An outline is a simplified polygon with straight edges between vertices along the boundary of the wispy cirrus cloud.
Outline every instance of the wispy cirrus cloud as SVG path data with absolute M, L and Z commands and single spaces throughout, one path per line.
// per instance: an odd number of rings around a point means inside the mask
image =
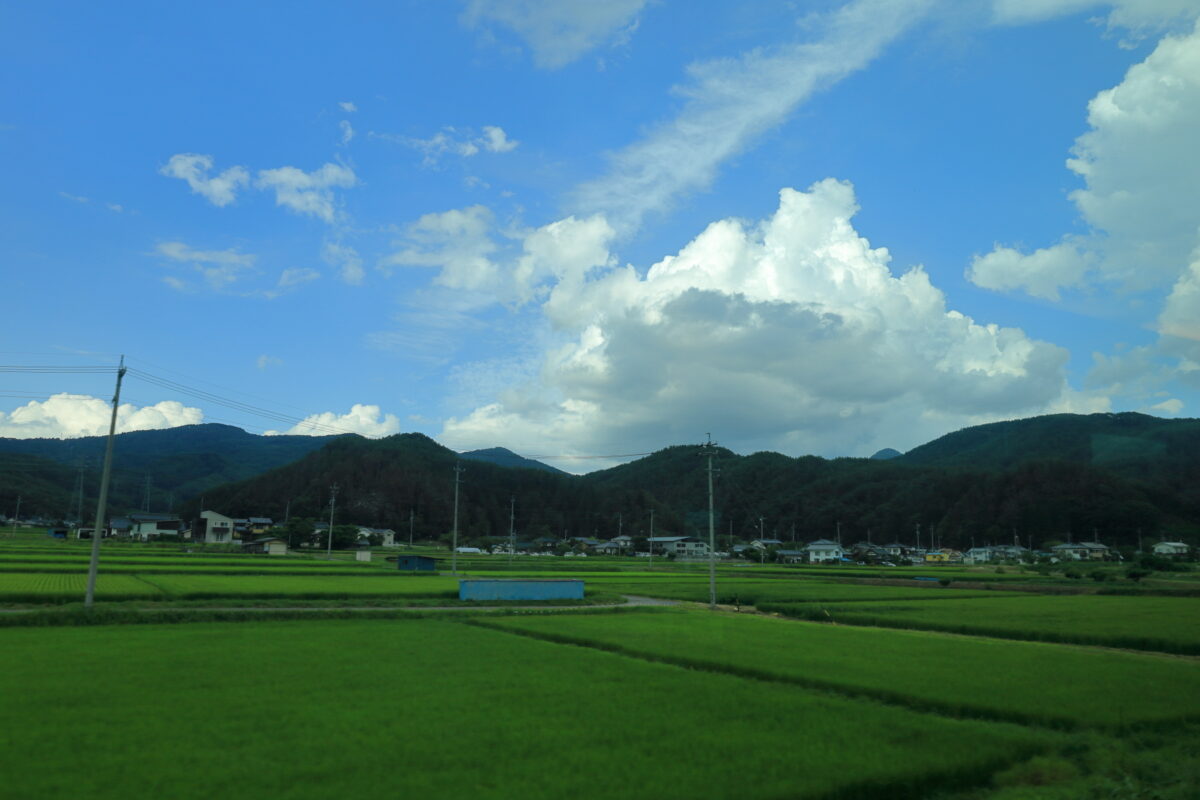
M 498 126 L 484 125 L 479 133 L 470 129 L 460 129 L 453 127 L 447 127 L 427 139 L 384 133 L 370 132 L 369 136 L 405 146 L 422 153 L 424 166 L 436 166 L 445 155 L 456 155 L 463 158 L 470 158 L 482 152 L 495 153 L 505 153 L 513 151 L 519 146 L 520 142 L 509 138 L 505 130 Z
M 706 188 L 715 179 L 720 165 L 746 148 L 762 133 L 782 123 L 805 99 L 869 65 L 889 44 L 926 16 L 936 0 L 856 0 L 811 22 L 815 34 L 810 39 L 771 49 L 756 49 L 733 58 L 696 63 L 688 67 L 689 81 L 675 89 L 686 100 L 680 114 L 653 127 L 646 136 L 612 155 L 609 172 L 576 188 L 573 206 L 579 213 L 603 213 L 619 231 L 636 230 L 647 213 L 665 211 L 683 194 Z
M 478 29 L 488 29 L 494 25 L 509 29 L 525 41 L 532 52 L 535 63 L 541 68 L 556 69 L 565 66 L 591 50 L 606 44 L 625 42 L 637 26 L 639 13 L 648 5 L 648 0 L 549 0 L 468 0 L 460 19 L 466 26 Z
M 198 250 L 180 241 L 171 241 L 158 244 L 155 252 L 169 261 L 188 265 L 194 269 L 211 289 L 218 290 L 224 289 L 255 268 L 257 258 L 254 254 L 241 253 L 234 249 L 218 250 Z M 175 276 L 167 276 L 163 281 L 179 291 L 188 288 L 188 284 Z

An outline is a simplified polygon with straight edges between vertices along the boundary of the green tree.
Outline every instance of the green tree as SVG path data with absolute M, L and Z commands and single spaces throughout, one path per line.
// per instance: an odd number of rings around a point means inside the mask
M 290 518 L 284 526 L 272 529 L 271 534 L 286 540 L 289 548 L 295 549 L 304 544 L 311 544 L 315 531 L 313 521 L 307 518 Z

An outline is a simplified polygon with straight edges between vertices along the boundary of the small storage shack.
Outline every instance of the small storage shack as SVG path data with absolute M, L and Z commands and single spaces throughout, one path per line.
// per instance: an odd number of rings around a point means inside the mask
M 427 556 L 413 555 L 402 555 L 397 557 L 397 568 L 402 571 L 435 571 L 435 559 Z
M 273 537 L 265 537 L 249 542 L 245 542 L 242 546 L 244 551 L 250 553 L 270 555 L 286 555 L 288 551 L 286 539 Z
M 460 600 L 527 600 L 584 599 L 584 581 L 579 579 L 460 579 Z

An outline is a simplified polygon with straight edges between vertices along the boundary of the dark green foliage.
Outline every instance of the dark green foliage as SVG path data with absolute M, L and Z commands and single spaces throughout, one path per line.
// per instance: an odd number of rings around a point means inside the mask
M 767 451 L 742 457 L 717 447 L 717 549 L 764 535 L 788 542 L 834 537 L 840 523 L 844 541 L 914 542 L 919 525 L 923 543 L 965 549 L 973 543 L 1012 543 L 1014 532 L 1026 546 L 1097 537 L 1109 545 L 1132 546 L 1142 537 L 1197 538 L 1200 532 L 1200 424 L 1194 420 L 1166 420 L 1134 414 L 1056 415 L 965 429 L 892 459 L 789 457 Z M 153 510 L 160 510 L 163 491 L 174 486 L 178 511 L 191 518 L 203 505 L 234 516 L 258 515 L 327 518 L 331 484 L 339 483 L 338 520 L 393 530 L 404 540 L 412 513 L 416 541 L 447 542 L 451 528 L 454 464 L 464 458 L 421 434 L 405 434 L 372 441 L 359 438 L 256 437 L 225 425 L 206 425 L 121 436 L 113 506 L 118 514 L 140 505 L 145 472 L 154 472 Z M 648 535 L 651 509 L 658 535 L 691 534 L 707 537 L 707 484 L 701 447 L 682 444 L 615 468 L 577 477 L 540 469 L 511 468 L 479 461 L 464 462 L 459 544 L 479 544 L 507 537 L 509 500 L 516 497 L 518 539 L 611 538 L 619 531 L 641 538 Z M 50 455 L 64 466 L 40 462 L 0 486 L 0 511 L 27 490 L 28 511 L 59 516 L 68 513 L 75 472 L 65 464 L 89 447 L 98 454 L 101 437 L 64 442 L 0 440 L 0 474 L 6 452 Z M 84 483 L 88 494 L 95 488 L 97 455 Z M 512 463 L 530 465 L 513 454 Z
M 243 479 L 287 463 L 323 446 L 334 437 L 284 436 L 258 436 L 229 425 L 211 423 L 160 430 L 121 433 L 115 442 L 109 506 L 115 515 L 143 509 L 146 475 L 151 477 L 150 511 L 165 512 L 173 496 L 176 502 L 230 481 Z M 106 437 L 97 436 L 68 439 L 0 439 L 0 509 L 10 509 L 9 497 L 23 496 L 22 514 L 43 515 L 58 519 L 70 514 L 74 505 L 74 491 L 79 467 L 84 467 L 84 520 L 94 515 Z

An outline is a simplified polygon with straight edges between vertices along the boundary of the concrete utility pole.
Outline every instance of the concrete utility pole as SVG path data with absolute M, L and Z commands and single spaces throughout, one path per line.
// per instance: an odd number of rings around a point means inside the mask
M 13 520 L 13 524 L 11 530 L 11 536 L 15 539 L 19 518 L 20 507 L 22 500 L 22 496 L 19 495 L 17 499 L 16 509 Z
M 715 542 L 715 525 L 713 491 L 712 443 L 711 434 L 707 434 L 708 440 L 705 445 L 705 452 L 707 459 L 708 496 L 708 519 L 710 554 L 709 560 L 710 610 L 716 610 Z
M 510 540 L 509 565 L 512 565 L 515 552 L 515 496 L 510 498 Z
M 760 532 L 760 542 L 764 537 L 764 527 L 763 529 L 764 521 L 764 517 L 760 516 L 758 519 Z
M 453 528 L 452 535 L 452 574 L 457 575 L 456 563 L 458 532 L 458 515 L 459 495 L 460 475 L 464 470 L 457 462 L 454 468 L 455 475 L 454 492 Z
M 332 536 L 334 524 L 334 514 L 337 494 L 339 490 L 339 486 L 335 483 L 331 488 L 331 495 L 330 518 L 328 535 L 327 540 L 327 557 L 331 558 L 332 542 Z
M 410 507 L 410 514 L 409 527 L 410 531 L 409 542 L 410 547 L 414 546 L 413 545 L 414 539 L 414 525 L 415 509 Z
M 93 607 L 98 565 L 100 542 L 105 525 L 106 509 L 111 472 L 112 458 L 115 439 L 115 430 L 121 387 L 126 371 L 123 354 L 118 366 L 115 394 L 113 398 L 109 432 L 107 441 L 95 524 L 92 535 L 92 543 L 85 597 L 85 608 L 89 609 Z
M 148 473 L 145 477 L 144 488 L 143 511 L 149 514 L 150 508 L 151 480 L 151 477 Z

